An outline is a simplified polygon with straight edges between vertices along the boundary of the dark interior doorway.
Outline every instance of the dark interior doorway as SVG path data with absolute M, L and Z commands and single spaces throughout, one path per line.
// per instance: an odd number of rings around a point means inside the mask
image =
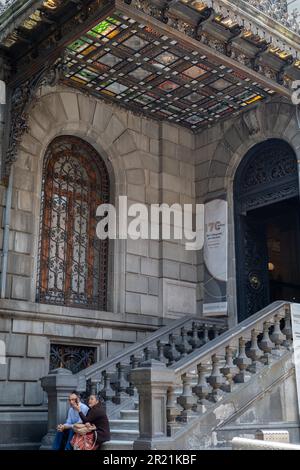
M 235 223 L 236 265 L 238 317 L 240 322 L 276 300 L 284 300 L 300 302 L 300 211 L 298 169 L 296 156 L 293 150 L 286 142 L 276 139 L 271 139 L 253 147 L 243 159 L 237 171 L 234 184 Z
M 265 246 L 266 253 L 265 258 L 265 266 L 266 274 L 268 278 L 269 302 L 281 300 L 300 302 L 300 206 L 298 198 L 294 198 L 257 209 L 249 212 L 247 216 L 255 223 L 261 227 L 262 244 Z

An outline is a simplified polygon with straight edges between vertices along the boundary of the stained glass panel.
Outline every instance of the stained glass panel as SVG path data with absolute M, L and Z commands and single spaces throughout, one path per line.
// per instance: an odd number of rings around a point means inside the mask
M 228 116 L 236 114 L 246 107 L 273 94 L 272 90 L 261 86 L 256 82 L 252 82 L 246 74 L 231 69 L 222 64 L 216 62 L 175 39 L 159 32 L 147 25 L 141 24 L 119 11 L 115 12 L 68 46 L 68 70 L 64 80 L 66 84 L 85 89 L 96 96 L 115 101 L 129 109 L 147 114 L 156 119 L 166 119 L 196 130 Z M 193 7 L 202 8 L 202 2 L 194 2 Z

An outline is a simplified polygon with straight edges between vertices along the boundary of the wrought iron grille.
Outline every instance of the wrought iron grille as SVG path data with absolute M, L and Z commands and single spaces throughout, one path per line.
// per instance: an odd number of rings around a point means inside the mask
M 96 236 L 96 209 L 99 204 L 109 202 L 109 179 L 107 170 L 103 161 L 91 146 L 79 138 L 67 136 L 60 136 L 51 143 L 47 151 L 44 165 L 41 213 L 38 300 L 45 303 L 105 310 L 107 301 L 108 240 L 99 240 Z
M 50 351 L 50 371 L 60 367 L 68 369 L 74 373 L 76 373 L 95 363 L 97 359 L 96 354 L 96 348 L 90 347 L 86 347 L 70 345 L 55 344 L 51 344 Z
M 295 197 L 299 195 L 299 186 L 296 156 L 291 148 L 286 142 L 276 139 L 271 139 L 261 144 L 258 144 L 251 149 L 248 154 L 242 162 L 238 171 L 235 183 L 235 197 L 237 206 L 240 213 L 290 198 Z

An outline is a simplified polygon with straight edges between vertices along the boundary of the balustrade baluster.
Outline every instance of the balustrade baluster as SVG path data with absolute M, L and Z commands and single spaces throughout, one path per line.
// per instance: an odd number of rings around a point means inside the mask
M 206 323 L 204 326 L 203 342 L 203 344 L 206 344 L 209 340 L 209 327 Z
M 258 344 L 258 339 L 259 331 L 255 329 L 251 329 L 251 343 L 250 348 L 246 351 L 246 355 L 250 358 L 252 362 L 248 369 L 251 373 L 256 373 L 262 366 L 260 360 L 262 356 L 261 350 L 259 349 Z
M 136 388 L 131 381 L 131 371 L 139 367 L 139 360 L 135 355 L 131 355 L 130 358 L 130 371 L 128 375 L 129 386 L 126 389 L 126 393 L 131 396 L 137 397 L 137 390 Z
M 285 323 L 284 327 L 282 331 L 285 336 L 285 338 L 282 344 L 285 348 L 290 349 L 292 345 L 292 331 L 291 318 L 289 309 L 287 309 L 286 308 L 284 321 Z
M 140 359 L 135 356 L 136 355 L 131 355 L 130 358 L 130 363 L 131 369 L 133 369 L 138 368 L 140 363 Z
M 167 420 L 168 436 L 172 436 L 180 426 L 180 425 L 176 420 L 176 418 L 180 416 L 182 411 L 182 407 L 177 403 L 177 399 L 174 386 L 170 386 L 167 391 L 167 406 L 166 404 L 167 412 Z
M 193 322 L 192 325 L 192 335 L 190 341 L 189 341 L 191 345 L 193 350 L 199 348 L 201 344 L 201 341 L 198 335 L 198 326 L 196 322 Z
M 192 348 L 188 341 L 187 336 L 187 331 L 185 327 L 182 327 L 180 336 L 181 340 L 177 345 L 177 349 L 181 352 L 181 357 L 185 357 L 192 349 Z
M 101 375 L 102 375 L 103 388 L 100 390 L 99 394 L 105 402 L 112 402 L 115 395 L 115 391 L 112 389 L 111 384 L 111 376 L 108 372 L 104 370 Z
M 206 379 L 206 374 L 208 370 L 206 366 L 202 364 L 198 364 L 197 366 L 198 380 L 197 385 L 195 385 L 192 389 L 193 393 L 198 397 L 197 403 L 195 409 L 199 412 L 204 412 L 209 404 L 209 402 L 207 398 L 211 392 L 211 388 Z
M 195 405 L 196 405 L 197 399 L 195 395 L 193 395 L 192 388 L 192 378 L 186 373 L 181 376 L 183 386 L 183 390 L 182 394 L 178 399 L 178 403 L 182 406 L 183 410 L 181 413 L 181 420 L 186 421 L 195 414 L 192 411 Z
M 266 364 L 270 364 L 271 360 L 271 353 L 273 348 L 273 344 L 271 340 L 270 339 L 269 332 L 270 324 L 269 322 L 265 322 L 263 326 L 263 336 L 261 340 L 258 344 L 259 344 L 259 348 L 264 352 L 264 354 L 261 360 Z
M 239 373 L 235 375 L 234 380 L 236 383 L 245 383 L 250 377 L 250 375 L 246 373 L 247 369 L 251 364 L 251 360 L 247 357 L 245 350 L 245 346 L 246 342 L 244 338 L 240 336 L 239 341 L 239 352 L 238 356 L 234 359 L 234 364 L 238 367 L 240 372 Z
M 209 397 L 210 400 L 216 402 L 222 397 L 221 387 L 224 383 L 224 379 L 221 373 L 220 374 L 219 360 L 216 354 L 214 354 L 211 359 L 212 365 L 212 370 L 210 375 L 207 379 L 208 382 L 211 386 L 213 390 L 212 391 Z
M 143 361 L 146 362 L 150 360 L 151 358 L 151 356 L 150 351 L 148 347 L 147 347 L 143 349 L 143 352 L 144 356 Z
M 218 329 L 216 325 L 212 325 L 212 330 L 213 334 L 212 335 L 212 339 L 215 339 L 218 335 Z
M 275 318 L 273 330 L 272 334 L 270 336 L 271 341 L 275 344 L 275 351 L 274 349 L 272 353 L 279 354 L 283 352 L 281 346 L 285 339 L 283 333 L 281 332 L 280 323 L 281 318 L 279 315 L 275 315 Z
M 221 387 L 222 390 L 228 392 L 232 392 L 234 385 L 233 379 L 238 372 L 239 371 L 238 367 L 234 365 L 233 358 L 233 349 L 231 346 L 227 346 L 225 352 L 225 364 L 220 370 L 225 378 L 226 382 Z
M 169 337 L 169 343 L 170 347 L 168 353 L 167 352 L 168 361 L 168 365 L 171 365 L 178 360 L 179 360 L 180 356 L 180 354 L 177 350 L 175 344 L 175 338 L 173 334 L 170 334 Z
M 122 400 L 122 399 L 127 398 L 128 385 L 128 381 L 125 375 L 126 366 L 120 363 L 116 363 L 117 372 L 118 376 L 116 384 L 116 395 L 113 400 L 115 403 L 120 404 Z
M 164 345 L 159 339 L 156 343 L 157 349 L 157 360 L 163 363 L 167 362 L 164 354 Z
M 89 378 L 86 383 L 86 390 L 87 398 L 91 395 L 97 395 L 97 381 L 93 380 L 90 378 Z

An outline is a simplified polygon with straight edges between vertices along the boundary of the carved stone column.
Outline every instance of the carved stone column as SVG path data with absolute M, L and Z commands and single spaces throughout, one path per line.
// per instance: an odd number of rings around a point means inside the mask
M 75 390 L 77 390 L 78 382 L 77 376 L 72 374 L 72 372 L 67 369 L 59 368 L 52 371 L 46 376 L 41 379 L 41 386 L 48 396 L 48 431 L 42 440 L 40 450 L 46 450 L 51 449 L 56 432 L 56 426 L 65 422 L 68 410 L 68 396 Z
M 131 381 L 137 388 L 139 395 L 139 430 L 140 434 L 138 439 L 134 443 L 134 449 L 161 449 L 168 448 L 172 440 L 167 437 L 167 393 L 169 388 L 175 384 L 175 375 L 173 371 L 169 369 L 162 363 L 156 360 L 152 359 L 141 364 L 140 368 L 134 369 L 131 373 Z

